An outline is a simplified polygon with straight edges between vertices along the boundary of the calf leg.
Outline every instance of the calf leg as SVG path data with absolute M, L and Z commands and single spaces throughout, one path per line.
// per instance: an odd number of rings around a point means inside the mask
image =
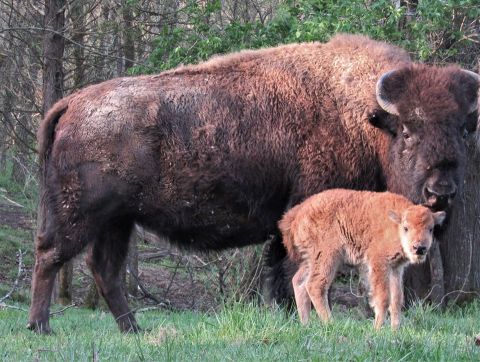
M 133 227 L 133 223 L 129 221 L 123 220 L 106 228 L 100 238 L 94 242 L 89 251 L 87 258 L 87 263 L 91 270 L 100 293 L 104 298 L 119 327 L 122 332 L 138 332 L 139 330 L 135 317 L 129 308 L 125 294 L 121 277 L 128 249 L 128 242 Z
M 387 267 L 380 265 L 372 265 L 370 273 L 371 286 L 372 294 L 372 300 L 375 316 L 374 326 L 376 330 L 380 329 L 383 324 L 385 319 L 386 313 L 389 303 L 390 296 L 389 289 L 389 271 Z
M 392 271 L 390 278 L 390 289 L 391 293 L 390 300 L 390 307 L 391 325 L 392 329 L 396 330 L 400 326 L 401 310 L 403 303 L 404 298 L 403 293 L 402 281 L 403 277 L 403 268 L 398 268 Z
M 374 317 L 374 313 L 369 303 L 369 295 L 371 294 L 369 282 L 368 269 L 365 265 L 360 265 L 358 269 L 359 272 L 358 293 L 361 298 L 359 303 L 362 309 L 363 309 L 363 313 L 366 318 L 370 318 Z
M 332 254 L 325 258 L 320 259 L 316 258 L 315 264 L 310 265 L 311 271 L 306 286 L 307 291 L 317 313 L 324 322 L 328 322 L 331 318 L 331 313 L 328 301 L 328 292 L 331 284 L 336 274 L 339 262 L 337 256 Z
M 293 286 L 295 299 L 301 323 L 304 325 L 308 323 L 311 309 L 311 302 L 310 298 L 306 289 L 306 280 L 308 277 L 308 267 L 302 264 L 292 279 Z

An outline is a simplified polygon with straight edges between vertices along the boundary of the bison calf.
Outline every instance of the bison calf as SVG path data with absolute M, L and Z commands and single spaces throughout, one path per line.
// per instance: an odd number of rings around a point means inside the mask
M 422 205 L 415 205 L 402 196 L 388 192 L 384 193 L 364 192 L 336 189 L 314 195 L 285 214 L 279 225 L 289 257 L 301 265 L 292 280 L 300 320 L 305 325 L 308 321 L 312 302 L 320 318 L 326 322 L 331 318 L 327 297 L 329 288 L 341 263 L 346 263 L 358 266 L 367 273 L 370 289 L 372 306 L 375 312 L 375 328 L 379 329 L 383 324 L 387 308 L 389 307 L 392 328 L 397 329 L 400 323 L 400 313 L 403 300 L 402 276 L 405 265 L 423 262 L 432 243 L 434 226 L 442 223 L 445 217 L 445 211 L 433 212 Z

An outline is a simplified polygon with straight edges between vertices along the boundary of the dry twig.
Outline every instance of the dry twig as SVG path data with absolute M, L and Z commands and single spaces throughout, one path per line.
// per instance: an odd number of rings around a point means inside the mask
M 20 278 L 22 274 L 23 270 L 23 254 L 21 250 L 19 249 L 17 254 L 18 262 L 18 269 L 17 276 L 12 287 L 12 288 L 4 297 L 0 298 L 0 305 L 4 301 L 9 298 L 18 287 Z

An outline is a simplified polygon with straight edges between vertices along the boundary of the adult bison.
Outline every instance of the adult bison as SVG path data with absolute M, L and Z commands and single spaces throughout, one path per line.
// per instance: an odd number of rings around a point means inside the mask
M 263 242 L 272 235 L 278 235 L 277 222 L 285 210 L 312 194 L 333 187 L 375 190 L 388 189 L 405 195 L 415 202 L 426 202 L 436 209 L 446 209 L 462 181 L 466 158 L 464 138 L 476 128 L 479 79 L 476 74 L 453 67 L 440 68 L 413 63 L 401 49 L 360 36 L 341 35 L 326 43 L 296 44 L 218 57 L 200 65 L 183 67 L 156 75 L 114 79 L 81 90 L 55 104 L 41 124 L 38 135 L 42 172 L 41 219 L 36 240 L 36 260 L 32 284 L 32 301 L 28 327 L 41 332 L 49 332 L 49 304 L 56 273 L 63 263 L 89 245 L 88 262 L 98 287 L 122 331 L 137 330 L 137 324 L 123 293 L 120 270 L 125 258 L 130 233 L 135 222 L 162 235 L 184 248 L 208 250 Z M 270 264 L 278 263 L 285 253 L 278 237 L 271 247 Z M 271 264 L 273 272 L 280 270 Z

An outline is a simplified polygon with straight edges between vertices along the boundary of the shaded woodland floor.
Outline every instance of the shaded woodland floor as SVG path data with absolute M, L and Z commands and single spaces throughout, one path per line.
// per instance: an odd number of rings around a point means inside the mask
M 255 256 L 261 253 L 261 249 L 250 248 L 230 250 L 222 253 L 200 254 L 195 255 L 181 252 L 164 241 L 151 235 L 138 242 L 139 268 L 138 279 L 141 285 L 136 296 L 129 295 L 129 301 L 132 307 L 153 306 L 170 310 L 215 311 L 226 302 L 254 300 L 261 303 L 261 297 L 256 289 L 259 285 L 259 270 L 252 274 L 251 269 L 256 269 L 261 261 Z M 0 201 L 0 288 L 0 298 L 10 290 L 18 276 L 18 252 L 22 251 L 22 270 L 16 289 L 5 303 L 12 301 L 28 302 L 32 268 L 34 263 L 33 248 L 33 241 L 35 230 L 35 223 L 32 212 L 14 201 L 4 193 Z M 355 274 L 345 268 L 331 290 L 331 300 L 343 310 L 356 306 L 364 301 L 356 293 L 357 287 Z M 79 306 L 83 305 L 95 289 L 91 275 L 81 254 L 74 259 L 72 302 Z M 97 306 L 104 309 L 105 305 L 100 298 Z

